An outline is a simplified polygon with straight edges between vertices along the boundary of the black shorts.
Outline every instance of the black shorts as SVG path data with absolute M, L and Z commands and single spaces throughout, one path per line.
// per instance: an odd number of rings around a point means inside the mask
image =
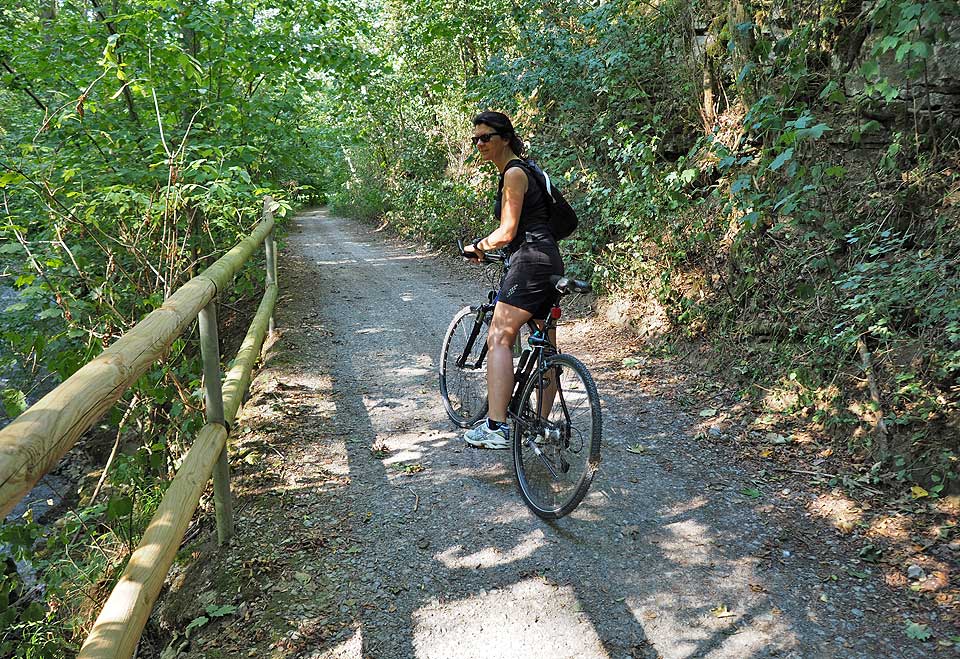
M 532 313 L 534 319 L 542 320 L 547 317 L 557 298 L 557 292 L 550 282 L 551 276 L 564 274 L 564 266 L 556 243 L 550 240 L 523 243 L 509 258 L 509 267 L 502 281 L 497 301 L 506 303 Z

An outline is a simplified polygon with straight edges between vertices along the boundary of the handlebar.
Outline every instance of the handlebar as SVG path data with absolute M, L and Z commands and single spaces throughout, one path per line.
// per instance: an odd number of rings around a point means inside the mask
M 482 263 L 502 263 L 506 261 L 506 255 L 501 251 L 496 251 L 473 253 L 468 253 L 464 251 L 465 245 L 463 239 L 457 239 L 457 247 L 459 252 L 462 257 Z

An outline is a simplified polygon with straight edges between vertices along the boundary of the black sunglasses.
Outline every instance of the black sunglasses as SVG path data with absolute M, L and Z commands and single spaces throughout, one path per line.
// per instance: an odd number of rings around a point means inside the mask
M 470 137 L 472 142 L 475 146 L 481 142 L 487 144 L 494 136 L 503 135 L 498 132 L 491 132 L 483 134 Z

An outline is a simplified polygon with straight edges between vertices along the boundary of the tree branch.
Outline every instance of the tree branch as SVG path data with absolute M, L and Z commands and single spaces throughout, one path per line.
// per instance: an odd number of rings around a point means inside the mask
M 50 113 L 45 103 L 39 99 L 25 83 L 25 77 L 20 74 L 14 69 L 10 65 L 5 59 L 0 59 L 0 65 L 14 77 L 13 80 L 15 87 L 19 85 L 19 89 L 26 93 L 43 112 Z

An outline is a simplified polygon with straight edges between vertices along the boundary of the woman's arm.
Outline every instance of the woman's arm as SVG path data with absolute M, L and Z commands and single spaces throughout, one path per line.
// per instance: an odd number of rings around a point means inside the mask
M 525 193 L 528 186 L 528 177 L 522 167 L 513 167 L 505 172 L 501 203 L 501 217 L 499 227 L 486 237 L 474 244 L 481 251 L 488 251 L 505 247 L 514 239 L 518 228 Z

